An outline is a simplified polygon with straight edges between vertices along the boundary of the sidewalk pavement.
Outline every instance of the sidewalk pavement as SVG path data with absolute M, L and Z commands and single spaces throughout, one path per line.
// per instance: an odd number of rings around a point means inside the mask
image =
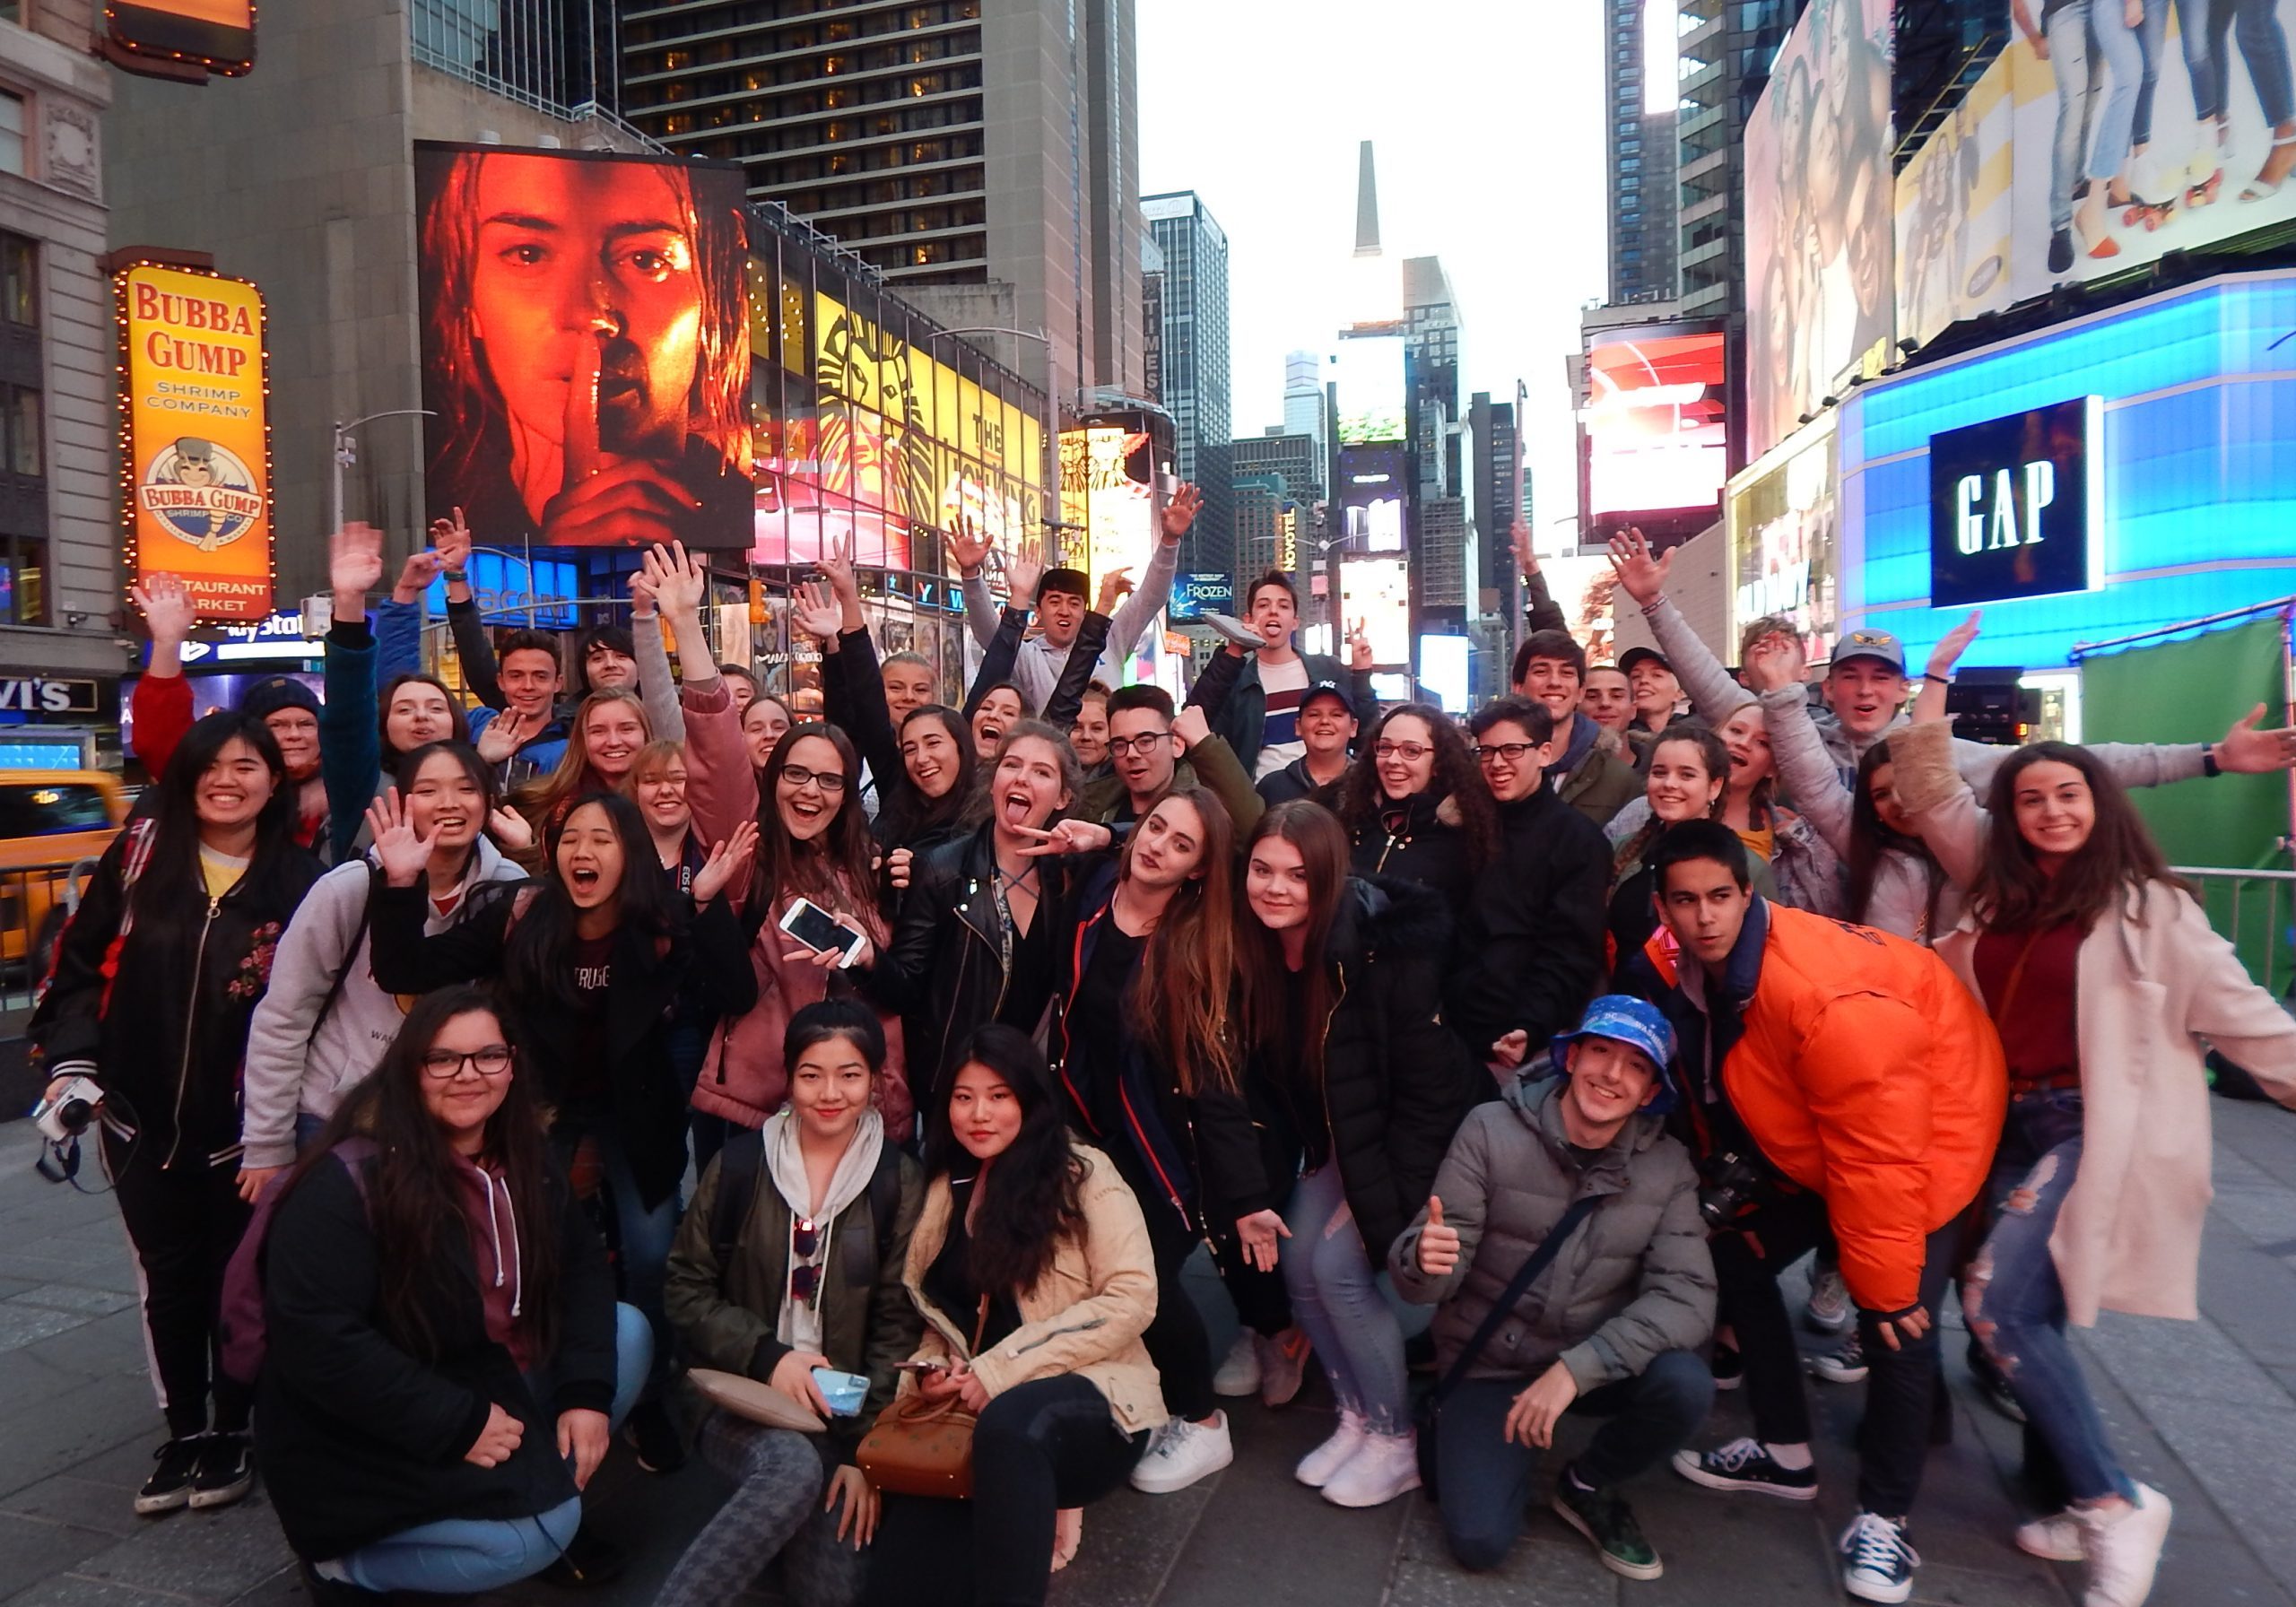
M 1054 1584 L 1053 1607 L 1784 1607 L 1841 1602 L 1831 1542 L 1849 1516 L 1860 1389 L 1815 1384 L 1823 1493 L 1813 1506 L 1709 1493 L 1659 1470 L 1629 1491 L 1668 1571 L 1653 1584 L 1620 1581 L 1543 1507 L 1501 1570 L 1469 1577 L 1448 1561 L 1431 1509 L 1416 1496 L 1370 1513 L 1336 1510 L 1291 1480 L 1290 1465 L 1329 1429 L 1319 1390 L 1282 1413 L 1248 1404 L 1235 1412 L 1236 1464 L 1178 1495 L 1148 1498 L 1126 1490 L 1089 1510 L 1082 1555 Z M 110 1201 L 43 1182 L 31 1172 L 36 1134 L 22 1121 L 0 1129 L 0 1599 L 13 1607 L 286 1607 L 305 1599 L 262 1491 L 226 1510 L 138 1520 L 129 1507 L 161 1432 L 148 1385 L 125 1238 Z M 2205 1246 L 2198 1325 L 2110 1317 L 2079 1341 L 2113 1438 L 2135 1474 L 2170 1493 L 2178 1513 L 2153 1601 L 2161 1607 L 2296 1607 L 2296 1118 L 2274 1108 L 2217 1101 L 2216 1200 Z M 2027 1559 L 2009 1543 L 2019 1431 L 1977 1400 L 1963 1368 L 1957 1331 L 1946 1345 L 1956 1409 L 1954 1444 L 1933 1453 L 1916 1521 L 1918 1602 L 1975 1607 L 2066 1607 L 2079 1601 L 2079 1569 Z M 577 1595 L 528 1584 L 495 1607 L 634 1607 L 649 1600 L 685 1541 L 714 1510 L 726 1486 L 698 1464 L 667 1479 L 646 1476 L 619 1447 L 592 1490 L 592 1525 L 630 1555 L 621 1581 Z M 1702 1446 L 1747 1431 L 1743 1404 L 1724 1394 Z M 1576 1449 L 1587 1430 L 1570 1426 L 1563 1450 Z

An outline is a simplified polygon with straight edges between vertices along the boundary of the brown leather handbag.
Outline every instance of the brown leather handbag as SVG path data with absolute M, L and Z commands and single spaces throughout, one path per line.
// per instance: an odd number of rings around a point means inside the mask
M 886 1408 L 856 1449 L 856 1461 L 873 1487 L 881 1492 L 967 1500 L 972 1493 L 972 1443 L 978 1416 L 952 1396 L 934 1403 L 912 1394 Z M 976 1355 L 987 1317 L 988 1298 L 983 1295 L 973 1342 Z

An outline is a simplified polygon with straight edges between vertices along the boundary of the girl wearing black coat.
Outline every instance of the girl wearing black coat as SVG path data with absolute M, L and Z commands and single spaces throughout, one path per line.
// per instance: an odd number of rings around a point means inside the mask
M 378 818 L 375 852 L 387 882 L 373 898 L 371 960 L 375 981 L 389 993 L 419 993 L 472 980 L 491 980 L 529 1038 L 540 1096 L 553 1110 L 550 1138 L 562 1167 L 596 1164 L 613 1211 L 623 1295 L 654 1324 L 657 1383 L 670 1348 L 662 1290 L 685 1163 L 685 1099 L 671 1057 L 675 1006 L 689 977 L 703 1007 L 729 1017 L 745 1013 L 756 1004 L 756 980 L 741 926 L 721 893 L 745 867 L 756 838 L 750 823 L 717 846 L 692 881 L 691 901 L 670 889 L 637 805 L 617 794 L 591 794 L 576 802 L 544 840 L 546 874 L 534 882 L 489 890 L 492 903 L 435 935 L 424 936 L 422 886 L 430 845 L 403 821 Z M 680 1455 L 674 1429 L 650 1397 L 636 1427 L 644 1464 L 663 1472 Z
M 1448 943 L 1482 873 L 1498 855 L 1500 835 L 1495 806 L 1464 738 L 1448 717 L 1431 706 L 1406 703 L 1383 715 L 1340 785 L 1339 814 L 1351 837 L 1354 873 L 1422 884 L 1437 891 L 1450 924 L 1441 939 Z
M 1268 811 L 1248 841 L 1244 915 L 1238 919 L 1239 1038 L 1248 1055 L 1242 1082 L 1246 1120 L 1199 1101 L 1199 1142 L 1210 1190 L 1238 1213 L 1236 1229 L 1256 1265 L 1280 1264 L 1297 1320 L 1311 1339 L 1343 1409 L 1339 1431 L 1300 1463 L 1295 1475 L 1338 1506 L 1376 1507 L 1418 1485 L 1400 1326 L 1376 1288 L 1376 1268 L 1426 1198 L 1453 1134 L 1487 1084 L 1440 1018 L 1444 920 L 1437 894 L 1410 883 L 1349 878 L 1345 835 L 1330 812 L 1297 800 Z
M 372 1600 L 392 1590 L 474 1594 L 537 1573 L 569 1548 L 581 1520 L 580 1493 L 643 1384 L 652 1345 L 643 1316 L 614 1303 L 603 1245 L 547 1150 L 525 1060 L 485 992 L 461 986 L 421 999 L 375 1073 L 352 1092 L 306 1157 L 283 1182 L 261 1247 L 265 1349 L 256 1429 L 273 1502 L 314 1602 Z
M 142 1278 L 147 1349 L 170 1435 L 135 1503 L 139 1514 L 235 1502 L 251 1485 L 247 1392 L 213 1367 L 222 1273 L 250 1214 L 238 1190 L 240 1077 L 254 1008 L 265 992 L 279 937 L 321 867 L 292 840 L 294 797 L 277 744 L 260 719 L 222 712 L 196 722 L 175 750 L 148 815 L 134 821 L 109 847 L 60 942 L 54 978 L 28 1029 L 53 1092 L 73 1075 L 92 1078 L 103 1088 L 101 1143 Z

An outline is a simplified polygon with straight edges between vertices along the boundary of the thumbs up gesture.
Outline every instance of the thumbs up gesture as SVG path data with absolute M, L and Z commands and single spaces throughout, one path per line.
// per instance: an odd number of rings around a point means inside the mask
M 1442 1203 L 1438 1196 L 1431 1196 L 1418 1246 L 1418 1264 L 1422 1272 L 1428 1276 L 1446 1276 L 1457 1266 L 1460 1251 L 1460 1238 L 1456 1229 L 1444 1225 Z

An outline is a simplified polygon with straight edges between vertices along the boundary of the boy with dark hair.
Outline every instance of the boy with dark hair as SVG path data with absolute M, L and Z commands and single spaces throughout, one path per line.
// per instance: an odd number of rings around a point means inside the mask
M 1259 804 L 1248 778 L 1223 742 L 1209 734 L 1199 715 L 1184 722 L 1178 718 L 1170 695 L 1159 686 L 1135 684 L 1119 688 L 1107 698 L 1109 776 L 1085 786 L 1081 812 L 1085 819 L 1105 823 L 1138 821 L 1174 786 L 1202 785 L 1219 795 L 1240 830 L 1257 820 Z
M 1512 665 L 1513 693 L 1543 703 L 1553 719 L 1558 747 L 1552 761 L 1551 780 L 1557 795 L 1600 828 L 1642 791 L 1643 784 L 1635 769 L 1633 754 L 1622 737 L 1599 726 L 1581 708 L 1587 659 L 1584 647 L 1564 630 L 1547 629 L 1532 631 L 1518 647 Z
M 524 627 L 504 631 L 495 650 L 498 661 L 496 679 L 507 706 L 499 710 L 482 707 L 468 712 L 468 725 L 472 742 L 492 761 L 505 766 L 505 783 L 512 785 L 553 770 L 563 757 L 568 734 L 568 717 L 561 714 L 556 705 L 562 684 L 560 638 L 547 631 Z M 488 743 L 485 736 L 500 722 L 507 721 L 501 731 L 515 734 L 507 751 L 500 740 Z
M 1241 766 L 1257 781 L 1306 756 L 1306 745 L 1299 732 L 1299 714 L 1309 687 L 1324 681 L 1348 687 L 1357 718 L 1377 708 L 1370 686 L 1370 648 L 1360 632 L 1351 632 L 1349 667 L 1326 655 L 1301 655 L 1292 645 L 1298 624 L 1298 596 L 1292 579 L 1281 570 L 1271 570 L 1253 581 L 1245 593 L 1248 619 L 1239 622 L 1260 644 L 1249 651 L 1235 639 L 1207 665 L 1189 694 L 1189 704 L 1202 708 L 1212 730 L 1225 740 Z

